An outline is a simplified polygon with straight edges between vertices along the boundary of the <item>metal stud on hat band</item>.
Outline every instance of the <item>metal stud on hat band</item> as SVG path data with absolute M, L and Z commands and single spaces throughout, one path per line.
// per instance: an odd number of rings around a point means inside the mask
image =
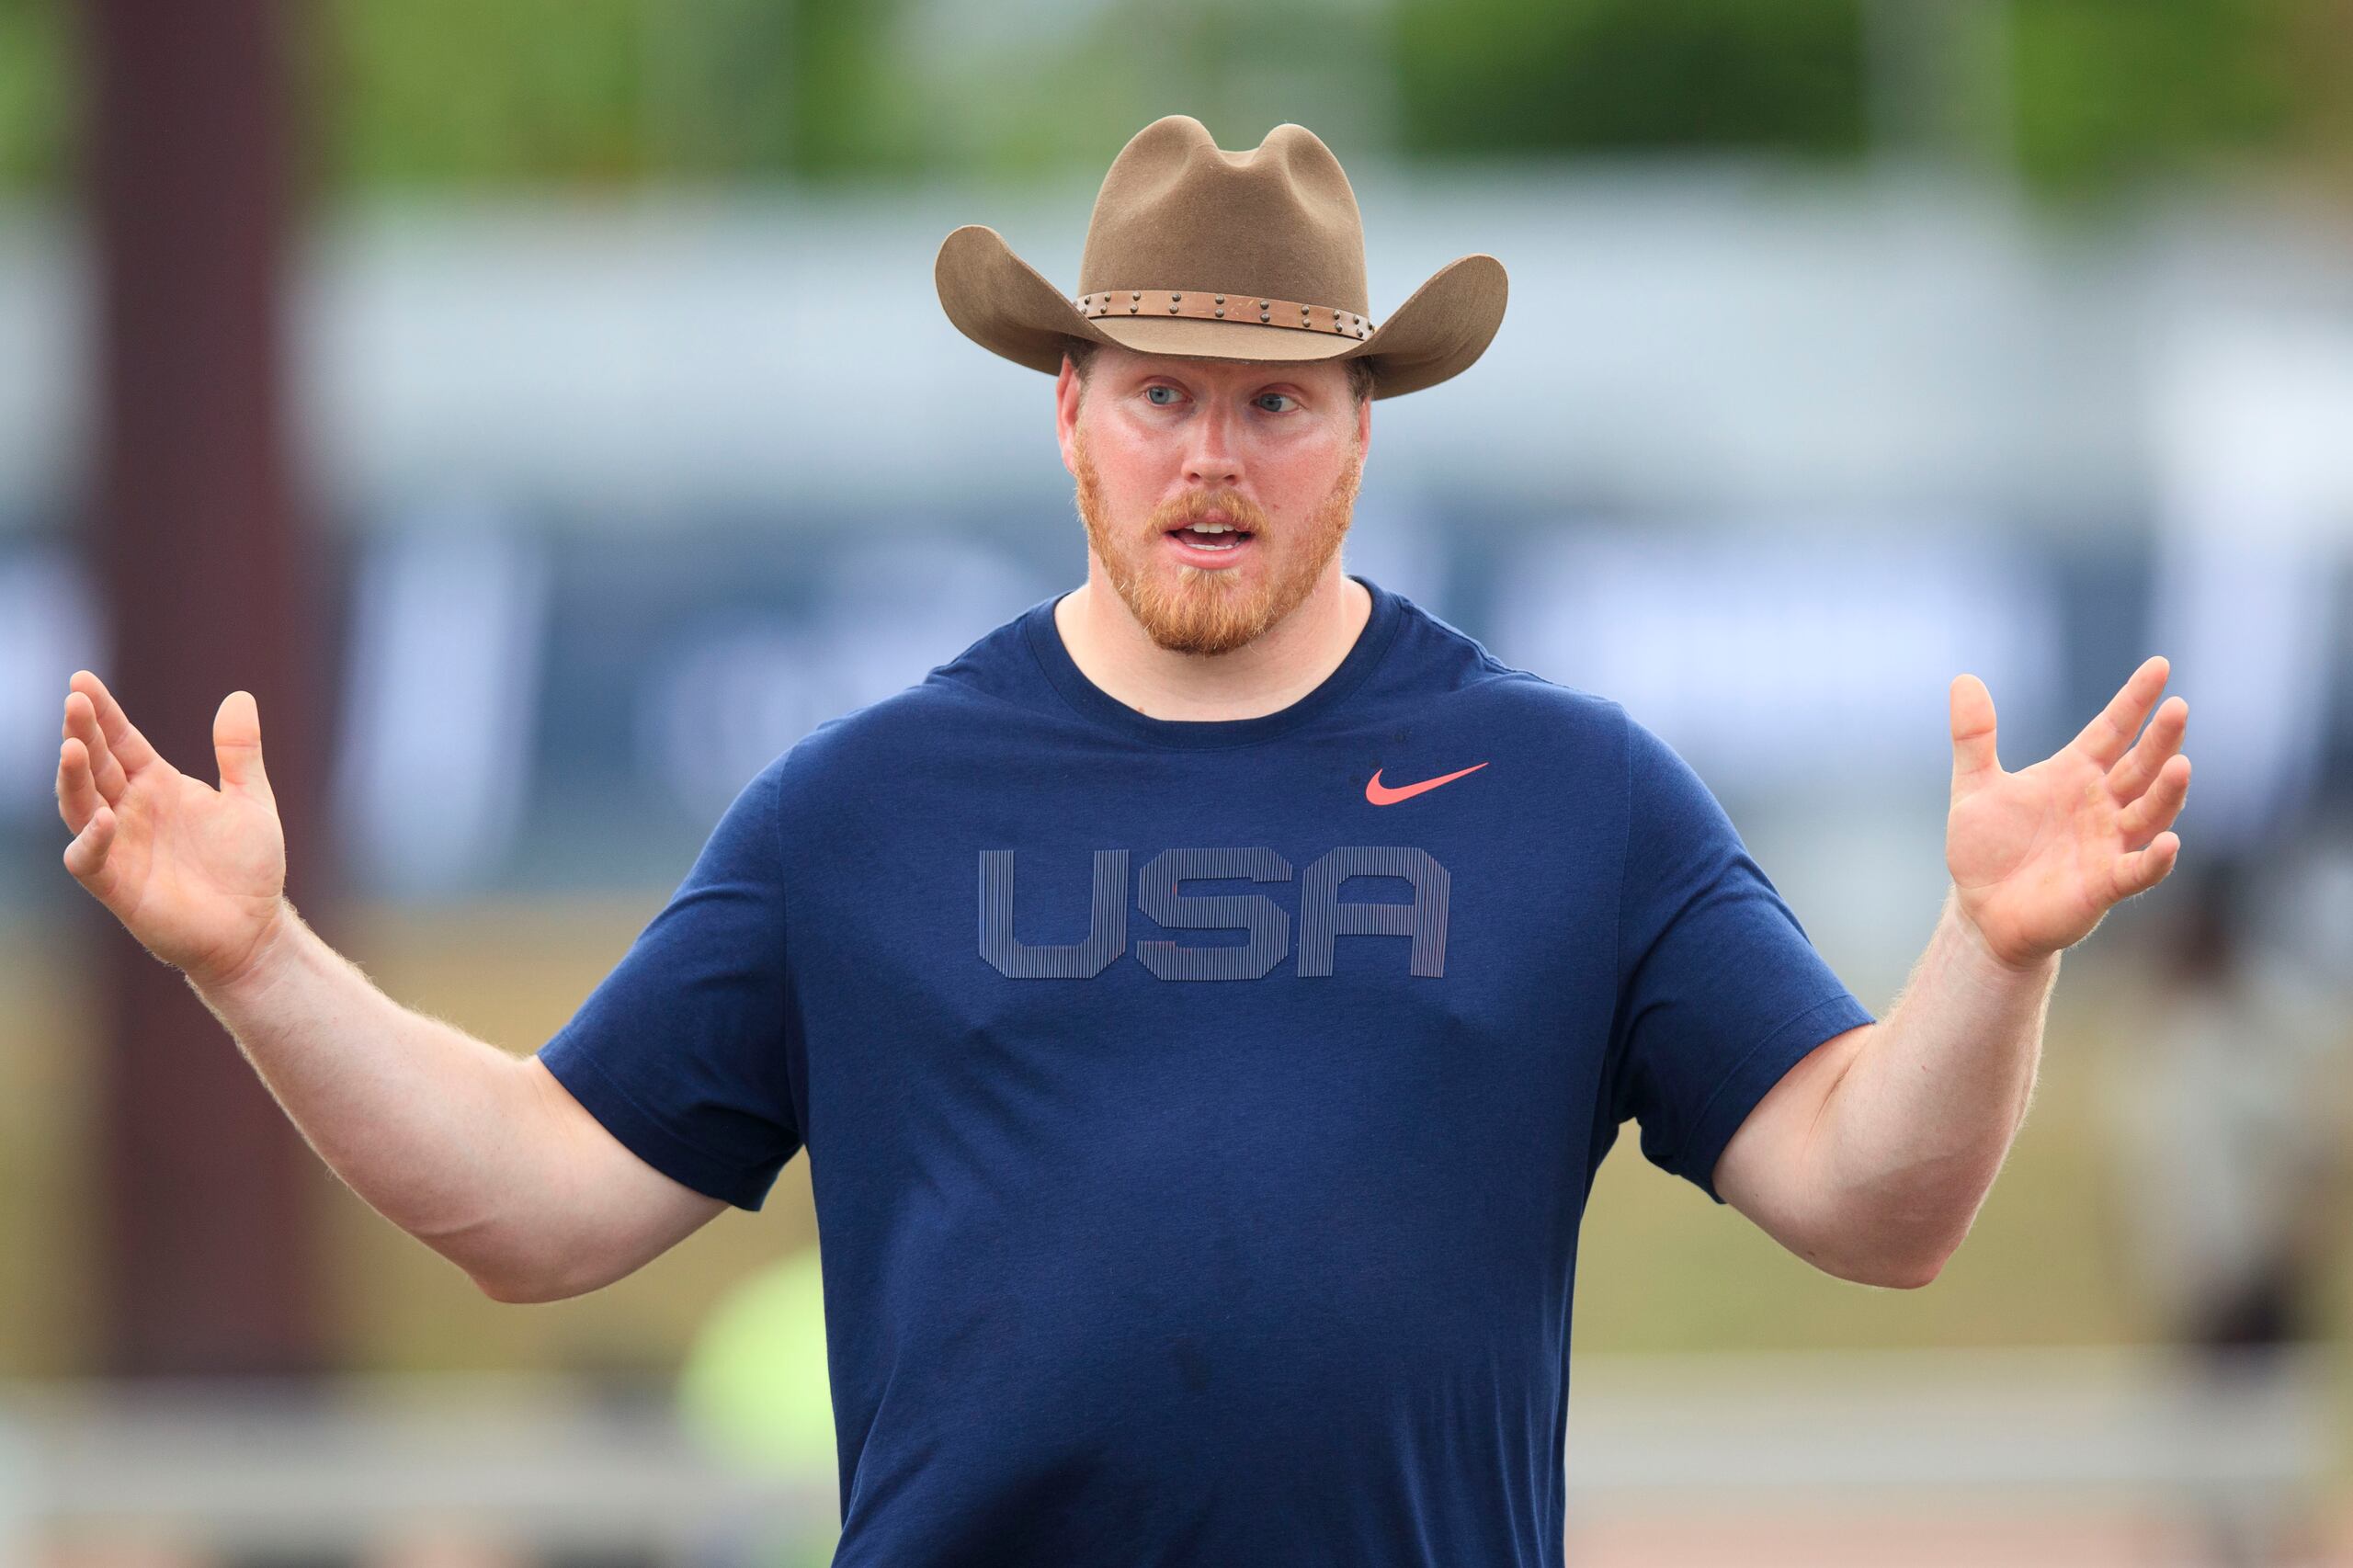
M 1264 298 L 1257 301 L 1259 324 L 1365 339 L 1370 335 L 1376 324 L 1369 318 L 1339 308 Z M 1214 320 L 1226 319 L 1226 295 L 1205 291 L 1165 290 L 1168 297 L 1166 314 Z M 1148 291 L 1155 296 L 1164 290 L 1102 290 L 1079 297 L 1074 303 L 1080 314 L 1091 318 L 1115 313 L 1118 297 L 1125 296 L 1125 314 L 1141 314 L 1141 302 Z M 1296 322 L 1289 318 L 1293 310 L 1299 314 Z

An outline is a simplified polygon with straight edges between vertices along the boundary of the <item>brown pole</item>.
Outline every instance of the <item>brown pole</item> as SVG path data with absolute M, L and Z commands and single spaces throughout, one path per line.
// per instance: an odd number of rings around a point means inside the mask
M 240 687 L 256 694 L 273 788 L 287 828 L 290 896 L 320 925 L 301 889 L 320 883 L 324 588 L 317 546 L 295 497 L 286 447 L 281 281 L 289 227 L 290 36 L 274 0 L 87 0 L 84 35 L 90 83 L 86 193 L 97 273 L 97 446 L 91 526 L 113 663 L 100 673 L 149 737 L 183 773 L 218 786 L 210 724 L 222 698 Z M 192 990 L 113 923 L 94 921 L 105 1051 L 93 1190 L 105 1193 L 98 1351 L 113 1374 L 266 1374 L 316 1370 L 323 1350 L 311 1212 L 326 1174 Z

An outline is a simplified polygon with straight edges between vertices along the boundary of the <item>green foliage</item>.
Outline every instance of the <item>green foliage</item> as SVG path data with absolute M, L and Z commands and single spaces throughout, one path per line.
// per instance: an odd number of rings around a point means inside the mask
M 853 180 L 1098 171 L 1123 138 L 1162 112 L 1195 113 L 1225 145 L 1247 145 L 1283 119 L 1311 124 L 1351 157 L 1373 151 L 1505 157 L 1743 149 L 1834 160 L 1862 154 L 1915 86 L 1872 42 L 1914 0 L 1291 0 L 1280 8 L 1210 0 L 1175 8 L 1137 0 L 966 6 L 952 0 L 325 0 L 288 11 L 311 126 L 308 153 L 328 188 L 593 187 L 781 177 Z M 2344 185 L 2353 162 L 2353 0 L 1935 0 L 2004 50 L 1988 102 L 2007 105 L 2007 131 L 1992 136 L 2036 186 L 2069 198 L 2222 167 L 2282 165 Z M 50 187 L 70 176 L 80 72 L 67 0 L 0 0 L 0 190 Z
M 2193 171 L 2222 161 L 2267 156 L 2322 157 L 2352 128 L 2330 113 L 2353 89 L 2353 8 L 2337 0 L 2013 0 L 2018 150 L 2023 170 L 2037 185 L 2068 193 L 2109 189 L 2140 178 Z
M 1746 147 L 1814 153 L 1850 153 L 1861 147 L 1865 129 L 1862 31 L 1859 0 L 1684 0 L 1669 6 L 1636 0 L 1398 0 L 1394 19 L 1404 146 L 1418 153 L 1538 153 Z
M 65 134 L 79 102 L 73 91 L 73 49 L 61 0 L 0 0 L 0 190 L 53 187 L 66 176 Z
M 905 6 L 879 0 L 800 0 L 791 7 L 793 67 L 786 97 L 790 139 L 781 165 L 812 175 L 910 172 L 921 165 L 912 103 L 889 47 L 894 22 Z
M 656 178 L 754 178 L 785 172 L 875 174 L 915 169 L 921 162 L 890 46 L 899 5 L 883 0 L 334 0 L 323 41 L 327 162 L 335 182 L 360 185 L 634 184 Z
M 335 0 L 317 22 L 317 104 L 331 180 L 366 186 L 627 180 L 648 175 L 640 0 Z

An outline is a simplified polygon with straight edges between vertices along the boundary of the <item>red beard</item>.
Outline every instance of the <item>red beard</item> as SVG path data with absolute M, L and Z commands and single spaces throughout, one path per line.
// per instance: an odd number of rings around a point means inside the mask
M 1216 570 L 1177 565 L 1172 581 L 1155 561 L 1164 535 L 1172 526 L 1221 510 L 1264 545 L 1273 537 L 1263 511 L 1232 490 L 1195 493 L 1160 507 L 1142 528 L 1121 528 L 1107 517 L 1098 473 L 1080 437 L 1074 437 L 1076 504 L 1092 546 L 1111 585 L 1154 643 L 1173 652 L 1218 655 L 1249 644 L 1289 614 L 1306 597 L 1339 550 L 1350 524 L 1361 471 L 1361 455 L 1352 452 L 1346 469 L 1307 521 L 1287 562 L 1269 571 Z

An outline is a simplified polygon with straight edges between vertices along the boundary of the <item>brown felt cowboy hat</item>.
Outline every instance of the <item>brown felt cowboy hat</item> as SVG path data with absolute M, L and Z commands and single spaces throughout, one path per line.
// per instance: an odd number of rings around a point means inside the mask
M 1199 120 L 1172 114 L 1137 132 L 1110 165 L 1093 209 L 1075 295 L 1067 295 L 1014 254 L 993 228 L 967 224 L 946 237 L 934 267 L 944 311 L 962 333 L 996 354 L 1048 374 L 1058 373 L 1066 341 L 1077 337 L 1153 354 L 1265 362 L 1366 358 L 1375 369 L 1374 396 L 1393 396 L 1434 385 L 1470 367 L 1491 342 L 1506 308 L 1506 274 L 1495 257 L 1474 253 L 1447 264 L 1380 323 L 1369 317 L 1361 221 L 1352 189 L 1333 153 L 1309 130 L 1280 124 L 1250 152 L 1220 150 Z

